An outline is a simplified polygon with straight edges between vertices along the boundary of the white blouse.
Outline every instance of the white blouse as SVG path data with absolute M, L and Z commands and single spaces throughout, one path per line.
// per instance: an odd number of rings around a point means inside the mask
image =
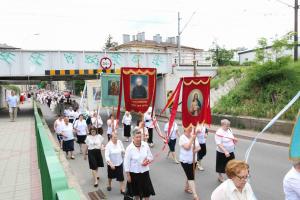
M 55 122 L 55 132 L 57 133 L 61 133 L 63 127 L 65 123 L 63 119 L 61 120 L 57 119 Z
M 170 139 L 173 140 L 177 138 L 177 136 L 178 126 L 176 122 L 174 122 L 172 128 L 171 127 Z M 166 123 L 164 129 L 165 133 L 166 133 L 168 132 L 169 124 L 170 123 Z
M 86 120 L 81 120 L 83 121 L 77 120 L 76 121 L 74 125 L 74 128 L 78 130 L 77 135 L 87 135 L 87 127 Z
M 103 143 L 104 139 L 101 135 L 97 134 L 98 135 L 88 135 L 85 141 L 86 144 L 88 148 L 88 150 L 99 149 L 101 149 L 101 147 Z
M 133 142 L 126 148 L 124 160 L 124 168 L 125 172 L 142 173 L 143 173 L 150 170 L 149 167 L 149 165 L 145 166 L 142 165 L 142 164 L 146 158 L 147 159 L 151 161 L 153 160 L 153 156 L 147 143 L 142 141 L 140 149 L 137 148 L 133 143 Z
M 193 163 L 193 144 L 192 144 L 190 149 L 188 150 L 187 150 L 182 146 L 190 142 L 190 137 L 189 139 L 186 135 L 182 134 L 180 137 L 179 141 L 180 151 L 179 158 L 180 162 L 191 164 Z M 195 146 L 196 148 L 200 146 L 197 138 L 195 138 Z M 195 161 L 197 161 L 197 154 L 195 154 Z
M 148 128 L 153 128 L 154 126 L 152 120 L 151 114 L 145 113 L 144 116 L 145 127 Z
M 225 181 L 214 190 L 211 196 L 211 200 L 256 200 L 256 198 L 251 187 L 249 183 L 246 183 L 245 187 L 243 189 L 241 193 L 236 187 L 231 179 L 228 179 Z
M 123 162 L 123 153 L 125 153 L 125 150 L 123 145 L 121 141 L 119 140 L 117 140 L 117 144 L 115 144 L 111 141 L 108 142 L 105 149 L 105 156 L 106 162 L 110 161 L 115 166 L 120 166 Z
M 122 123 L 126 125 L 131 125 L 132 120 L 132 116 L 131 115 L 127 116 L 126 114 L 123 116 Z
M 205 144 L 206 142 L 206 128 L 207 127 L 203 126 L 201 127 L 201 131 L 197 132 L 197 138 L 200 144 Z
M 113 120 L 109 119 L 107 121 L 107 134 L 112 134 L 113 128 L 112 121 Z M 114 130 L 116 130 L 117 124 L 117 120 L 114 120 Z
M 92 117 L 91 120 L 93 126 L 97 128 L 101 128 L 103 124 L 103 122 L 100 116 L 99 115 L 96 119 L 96 117 Z
M 69 122 L 67 126 L 66 124 L 63 125 L 61 130 L 63 135 L 63 141 L 73 140 L 74 138 L 73 129 L 73 125 L 70 123 Z
M 220 144 L 222 144 L 226 150 L 230 153 L 234 152 L 235 146 L 234 142 L 233 141 L 234 137 L 232 132 L 229 128 L 227 131 L 225 131 L 221 128 L 219 128 L 216 133 L 215 136 L 215 140 L 217 147 L 217 151 L 223 153 L 225 153 L 217 146 Z

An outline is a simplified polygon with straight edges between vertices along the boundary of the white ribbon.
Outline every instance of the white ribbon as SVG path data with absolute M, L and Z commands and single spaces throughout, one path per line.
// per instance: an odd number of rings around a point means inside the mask
M 298 91 L 298 92 L 294 98 L 277 114 L 263 129 L 261 132 L 256 135 L 251 144 L 247 150 L 245 156 L 245 160 L 247 163 L 252 149 L 257 140 L 258 137 L 262 134 L 276 122 L 281 116 L 283 114 L 297 101 L 300 96 L 300 91 Z

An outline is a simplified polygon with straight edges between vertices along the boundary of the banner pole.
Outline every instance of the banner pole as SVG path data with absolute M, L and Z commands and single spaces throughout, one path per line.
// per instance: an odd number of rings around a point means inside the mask
M 194 142 L 196 141 L 194 138 L 193 145 L 193 169 L 194 181 L 195 179 L 195 167 L 196 169 L 195 163 L 196 165 L 195 159 L 196 155 L 195 150 L 196 143 Z M 195 54 L 194 52 L 194 57 L 193 64 L 194 68 L 193 72 L 193 76 L 196 77 L 196 65 Z M 196 134 L 196 127 L 193 127 L 193 134 Z M 198 123 L 197 124 L 198 126 Z

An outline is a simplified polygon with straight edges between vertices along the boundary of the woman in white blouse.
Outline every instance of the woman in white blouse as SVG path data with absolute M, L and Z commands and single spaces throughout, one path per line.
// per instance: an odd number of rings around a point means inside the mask
M 82 145 L 86 144 L 85 143 L 85 142 L 87 135 L 88 131 L 88 127 L 86 123 L 86 121 L 83 117 L 83 114 L 80 114 L 79 117 L 79 119 L 75 121 L 74 126 L 74 128 L 77 134 L 77 142 L 79 145 L 80 149 L 80 153 L 82 153 Z
M 152 116 L 152 107 L 149 107 L 147 111 L 144 115 L 144 119 L 145 127 L 147 128 L 149 136 L 148 141 L 149 146 L 152 147 L 154 146 L 153 139 L 153 128 L 154 128 Z
M 124 116 L 123 117 L 122 122 L 124 130 L 124 137 L 127 139 L 124 141 L 128 142 L 130 137 L 131 129 L 132 116 L 131 116 L 130 112 L 126 111 Z
M 141 198 L 139 197 L 146 199 L 144 200 L 149 200 L 150 196 L 155 194 L 155 193 L 150 177 L 149 170 L 149 165 L 153 158 L 152 154 L 149 147 L 147 143 L 142 141 L 142 136 L 140 131 L 137 128 L 133 133 L 133 142 L 126 148 L 124 162 L 124 167 L 127 177 L 127 181 L 131 184 L 132 188 L 133 196 L 135 196 L 135 199 L 138 200 Z
M 93 116 L 91 119 L 92 126 L 96 128 L 97 130 L 97 134 L 98 134 L 102 135 L 103 133 L 103 127 L 102 129 L 103 122 L 101 117 L 100 114 L 99 115 L 96 111 L 95 113 L 94 111 Z
M 223 182 L 224 180 L 223 174 L 225 173 L 225 168 L 227 163 L 231 160 L 235 158 L 235 157 L 234 153 L 236 140 L 230 128 L 230 121 L 226 119 L 222 119 L 224 120 L 221 120 L 221 128 L 218 129 L 215 135 L 215 141 L 217 146 L 216 159 L 216 172 L 219 173 L 218 181 Z
M 243 161 L 235 160 L 230 160 L 226 166 L 226 170 L 225 170 L 228 177 L 228 179 L 218 186 L 213 192 L 211 196 L 211 200 L 256 200 L 256 198 L 254 194 L 250 184 L 248 182 L 250 176 L 249 173 L 249 165 Z
M 177 164 L 181 163 L 177 160 L 175 150 L 177 136 L 178 138 L 179 136 L 178 126 L 176 122 L 174 122 L 172 126 L 169 139 L 168 143 L 169 149 L 168 156 L 167 156 L 168 158 L 170 153 L 171 154 L 173 161 Z M 167 122 L 164 127 L 165 136 L 166 134 L 167 136 L 169 126 L 169 122 Z
M 199 143 L 195 133 L 192 126 L 190 127 L 189 127 L 184 130 L 184 134 L 181 135 L 179 141 L 180 150 L 179 159 L 181 163 L 183 169 L 186 175 L 187 179 L 185 187 L 185 192 L 192 194 L 193 194 L 193 199 L 195 200 L 199 200 L 199 198 L 196 192 L 196 190 L 194 178 L 194 174 L 193 163 L 196 162 L 197 158 L 197 153 L 200 149 Z M 193 162 L 193 156 L 195 160 Z M 195 143 L 195 148 L 194 146 Z
M 104 139 L 100 134 L 97 134 L 97 131 L 95 127 L 92 127 L 90 131 L 90 135 L 88 135 L 85 141 L 86 145 L 86 151 L 84 155 L 84 159 L 86 160 L 86 155 L 88 155 L 89 166 L 92 171 L 93 179 L 94 177 L 94 187 L 98 187 L 98 180 L 100 179 L 98 175 L 98 168 L 100 167 L 104 167 L 103 158 L 102 159 L 101 149 L 105 148 L 104 147 L 103 143 Z
M 117 124 L 117 120 L 115 120 L 113 115 L 112 114 L 108 117 L 110 118 L 107 120 L 107 132 L 108 142 L 111 138 L 111 136 L 113 132 L 117 133 L 117 127 L 118 129 Z
M 74 154 L 73 156 L 74 146 L 74 135 L 73 130 L 74 132 L 73 125 L 69 122 L 69 118 L 68 117 L 64 117 L 64 125 L 62 126 L 61 133 L 63 141 L 63 151 L 67 152 L 66 153 L 67 158 L 75 159 Z
M 123 166 L 123 158 L 125 151 L 124 147 L 122 143 L 118 138 L 116 133 L 112 133 L 112 135 L 111 139 L 107 144 L 105 148 L 105 157 L 107 165 L 108 178 L 108 182 L 107 191 L 111 191 L 112 186 L 111 188 L 112 179 L 115 179 L 120 182 L 120 190 L 121 194 L 125 193 L 124 181 Z

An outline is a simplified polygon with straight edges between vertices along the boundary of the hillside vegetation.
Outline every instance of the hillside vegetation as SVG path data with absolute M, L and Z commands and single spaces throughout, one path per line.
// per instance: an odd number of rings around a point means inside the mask
M 217 75 L 211 80 L 211 84 L 210 87 L 213 88 L 217 89 L 219 85 L 223 85 L 224 83 L 232 78 L 240 78 L 243 72 L 244 70 L 245 72 L 245 67 L 232 66 L 228 66 L 226 67 L 219 67 L 217 71 Z
M 265 118 L 272 118 L 295 96 L 300 89 L 300 62 L 293 63 L 289 58 L 281 58 L 275 62 L 271 61 L 261 64 L 256 64 L 255 66 L 247 67 L 247 70 L 243 70 L 244 77 L 234 89 L 227 95 L 220 99 L 213 109 L 214 113 L 235 115 L 260 117 Z M 294 120 L 300 108 L 300 99 L 283 115 L 282 119 L 289 120 Z M 217 84 L 212 81 L 212 85 Z M 219 80 L 219 82 L 223 82 L 223 80 Z M 233 72 L 239 74 L 239 72 Z

